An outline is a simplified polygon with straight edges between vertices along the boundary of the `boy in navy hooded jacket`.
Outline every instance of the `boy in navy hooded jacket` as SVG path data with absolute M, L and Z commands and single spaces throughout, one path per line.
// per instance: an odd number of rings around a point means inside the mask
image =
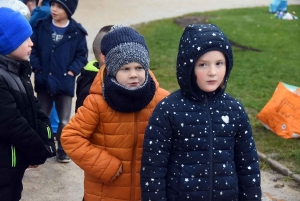
M 141 175 L 142 201 L 150 200 L 185 201 L 191 200 L 204 201 L 216 201 L 261 200 L 260 173 L 257 153 L 248 116 L 241 103 L 225 92 L 226 85 L 233 66 L 233 56 L 231 46 L 225 35 L 215 24 L 190 24 L 184 31 L 180 40 L 177 62 L 177 78 L 180 89 L 164 99 L 156 107 L 149 121 L 145 134 L 143 149 Z
M 58 141 L 57 158 L 58 162 L 70 162 L 70 158 L 65 153 L 61 145 L 60 140 L 61 132 L 63 128 L 69 121 L 71 113 L 72 103 L 72 97 L 74 96 L 75 82 L 75 77 L 79 74 L 81 69 L 87 64 L 87 54 L 88 54 L 86 38 L 87 33 L 85 29 L 71 17 L 75 11 L 79 0 L 50 0 L 50 5 L 51 15 L 33 24 L 33 34 L 31 38 L 34 44 L 30 60 L 35 77 L 35 90 L 37 93 L 37 99 L 41 102 L 42 108 L 47 115 L 50 116 L 51 109 L 54 101 L 59 119 L 59 123 L 56 135 L 57 143 Z

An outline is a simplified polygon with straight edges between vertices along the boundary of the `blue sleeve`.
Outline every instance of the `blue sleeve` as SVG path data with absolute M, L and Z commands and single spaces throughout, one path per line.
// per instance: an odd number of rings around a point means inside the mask
M 236 171 L 237 171 L 239 190 L 239 200 L 261 200 L 261 190 L 260 171 L 257 151 L 255 146 L 255 142 L 252 135 L 252 130 L 248 116 L 244 109 L 241 106 L 241 119 L 239 128 L 236 136 L 235 143 L 235 151 L 234 149 L 235 157 Z
M 146 130 L 144 139 L 142 159 L 141 166 L 141 183 L 142 199 L 143 201 L 154 200 L 158 201 L 163 200 L 167 200 L 166 191 L 166 178 L 168 163 L 172 145 L 172 137 L 171 126 L 169 118 L 165 109 L 163 106 L 164 99 L 156 108 L 151 116 Z
M 34 23 L 38 20 L 44 18 L 49 15 L 50 15 L 50 6 L 47 10 L 47 8 L 39 7 L 35 7 L 37 8 L 33 9 L 30 20 L 29 22 L 32 27 Z

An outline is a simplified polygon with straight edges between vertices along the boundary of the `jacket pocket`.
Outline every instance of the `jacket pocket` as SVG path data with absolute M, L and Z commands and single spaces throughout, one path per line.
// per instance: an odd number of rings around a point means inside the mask
M 50 158 L 56 155 L 56 150 L 55 146 L 54 137 L 52 133 L 51 128 L 45 123 L 39 120 L 38 121 L 38 134 L 43 141 L 46 148 L 48 152 L 48 158 Z
M 45 84 L 45 80 L 43 78 L 43 74 L 42 70 L 37 71 L 39 72 L 35 72 L 35 77 L 34 81 L 35 79 L 35 84 L 38 85 L 44 85 Z
M 12 167 L 16 167 L 16 153 L 15 146 L 11 145 L 11 161 L 12 161 L 11 165 Z
M 14 145 L 11 145 L 11 165 L 9 165 L 13 168 L 21 169 L 23 168 L 27 168 L 28 166 L 28 164 L 25 159 L 20 153 L 20 151 L 19 153 Z
M 61 85 L 61 90 L 62 92 L 73 96 L 75 87 L 75 76 L 72 76 L 66 73 L 67 74 L 63 77 Z
M 58 93 L 59 91 L 59 87 L 60 83 L 59 78 L 57 78 L 54 74 L 53 76 L 52 74 L 48 76 L 47 85 L 47 89 L 48 93 L 49 93 L 53 95 Z

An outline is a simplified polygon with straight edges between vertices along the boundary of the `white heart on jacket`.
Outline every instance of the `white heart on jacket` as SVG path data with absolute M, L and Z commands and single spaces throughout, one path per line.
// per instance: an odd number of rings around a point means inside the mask
M 227 124 L 229 123 L 229 118 L 226 114 L 226 116 L 223 116 L 221 117 L 223 121 Z

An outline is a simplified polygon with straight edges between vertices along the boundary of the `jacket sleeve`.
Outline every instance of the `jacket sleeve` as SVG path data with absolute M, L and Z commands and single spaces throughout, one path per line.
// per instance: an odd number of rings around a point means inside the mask
M 143 201 L 150 200 L 167 200 L 166 193 L 166 177 L 168 165 L 169 156 L 171 151 L 172 143 L 172 133 L 170 121 L 169 116 L 166 111 L 164 104 L 163 106 L 164 101 L 161 101 L 156 107 L 150 118 L 145 134 L 144 138 L 143 151 L 141 165 L 141 183 L 142 199 Z
M 99 117 L 99 113 L 97 103 L 92 95 L 89 95 L 84 102 L 84 105 L 78 109 L 77 113 L 72 118 L 62 131 L 61 140 L 62 145 L 65 151 L 72 160 L 82 169 L 87 173 L 93 176 L 98 179 L 102 182 L 107 182 L 111 181 L 118 171 L 121 165 L 121 161 L 100 147 L 91 143 L 90 143 L 89 139 L 98 125 L 100 121 Z
M 42 68 L 39 58 L 39 48 L 37 32 L 38 28 L 38 24 L 36 23 L 34 23 L 33 29 L 33 33 L 30 37 L 34 45 L 33 45 L 30 57 L 30 63 L 32 67 L 32 71 L 35 72 L 40 71 Z
M 50 9 L 49 7 L 49 11 L 44 10 L 47 8 L 43 8 L 40 6 L 37 7 L 32 10 L 32 11 L 29 23 L 30 23 L 31 26 L 33 26 L 36 21 L 45 17 L 50 14 Z
M 239 187 L 239 200 L 261 200 L 261 191 L 260 170 L 258 160 L 258 156 L 254 140 L 252 135 L 252 131 L 249 119 L 247 114 L 241 105 L 241 120 L 239 125 L 238 133 L 236 134 L 234 156 L 235 161 Z
M 42 111 L 40 103 L 37 99 L 38 98 L 34 97 L 36 102 L 37 115 L 38 121 L 38 133 L 41 138 L 43 141 L 48 151 L 48 158 L 50 158 L 54 156 L 56 156 L 56 150 L 54 138 L 52 130 L 50 120 L 46 114 Z
M 77 98 L 75 108 L 75 113 L 76 113 L 79 107 L 82 106 L 85 99 L 89 94 L 89 91 L 92 84 L 94 80 L 94 77 L 90 77 L 86 76 L 83 75 L 83 70 L 80 75 L 79 75 L 77 79 L 76 90 L 76 96 Z M 96 73 L 95 71 L 95 75 L 96 77 Z
M 80 39 L 77 41 L 80 43 L 78 43 L 75 56 L 70 66 L 69 66 L 68 70 L 73 72 L 76 77 L 80 72 L 81 68 L 83 68 L 88 62 L 87 60 L 88 54 L 87 44 L 86 37 L 87 36 L 82 33 L 81 34 L 82 34 Z
M 5 142 L 14 145 L 27 159 L 30 165 L 38 165 L 42 164 L 46 161 L 48 153 L 47 149 L 46 149 L 42 140 L 36 132 L 30 126 L 27 120 L 22 116 L 17 108 L 14 98 L 10 92 L 6 83 L 2 76 L 0 76 L 0 97 L 1 95 L 0 104 L 0 131 L 0 139 Z

